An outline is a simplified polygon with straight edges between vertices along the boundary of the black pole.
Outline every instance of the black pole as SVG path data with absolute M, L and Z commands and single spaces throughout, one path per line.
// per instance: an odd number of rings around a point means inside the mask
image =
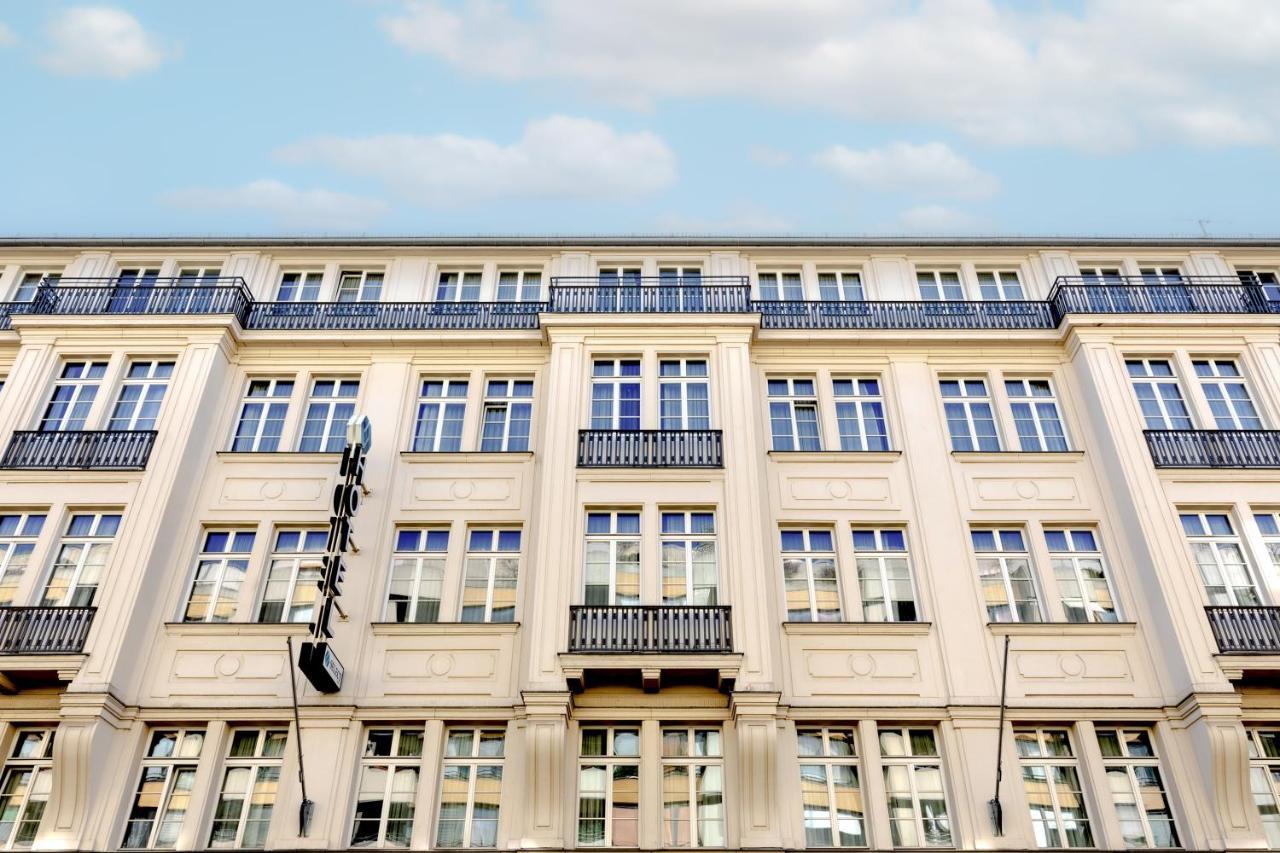
M 994 829 L 994 835 L 998 837 L 1003 836 L 1003 825 L 1002 808 L 1000 800 L 1000 790 L 1003 772 L 1003 761 L 1002 750 L 1006 708 L 1008 661 L 1011 636 L 1006 633 L 1003 654 L 1001 698 L 1000 699 L 999 724 L 997 736 L 995 795 L 989 803 L 989 807 Z
M 289 657 L 289 671 L 292 701 L 292 707 L 295 724 L 295 738 L 298 762 L 298 774 L 302 797 L 299 814 L 299 837 L 306 837 L 309 832 L 314 803 L 308 799 L 306 788 L 298 702 L 296 686 L 296 675 L 294 671 L 294 659 L 292 643 L 292 636 L 286 637 Z

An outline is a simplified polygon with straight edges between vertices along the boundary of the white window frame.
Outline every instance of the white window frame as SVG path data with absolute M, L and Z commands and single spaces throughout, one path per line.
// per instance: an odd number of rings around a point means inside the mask
M 584 525 L 583 603 L 592 606 L 639 606 L 643 599 L 642 549 L 643 523 L 641 512 L 637 509 L 589 509 L 586 513 Z M 591 556 L 594 546 L 604 546 L 607 552 L 607 560 L 604 565 L 608 573 L 607 592 L 607 601 L 601 603 L 588 600 L 588 590 L 601 585 L 591 583 Z M 634 544 L 636 557 L 634 565 L 635 581 L 634 601 L 618 592 L 620 571 L 624 566 L 618 556 L 624 545 Z M 603 516 L 608 518 L 608 532 L 592 532 L 590 528 L 592 516 Z M 620 521 L 622 517 L 635 519 L 636 532 L 620 532 Z
M 514 622 L 519 606 L 519 585 L 524 541 L 523 530 L 516 526 L 486 525 L 469 526 L 466 532 L 467 549 L 464 559 L 463 596 L 460 605 L 460 622 L 502 623 Z M 505 560 L 515 560 L 515 570 L 510 617 L 499 620 L 494 620 L 495 591 L 498 587 L 499 562 Z M 473 571 L 473 566 L 483 565 L 485 577 L 485 601 L 482 619 L 468 619 L 466 591 L 470 588 L 479 588 L 470 582 L 480 574 Z M 504 533 L 514 533 L 519 537 L 520 549 L 513 551 L 500 549 L 501 538 Z M 490 535 L 491 551 L 473 548 L 473 534 L 487 531 Z
M 50 286 L 56 286 L 61 278 L 62 273 L 49 270 L 22 270 L 16 278 L 11 302 L 32 302 L 38 294 L 42 283 L 49 279 Z
M 810 755 L 798 747 L 797 758 L 800 771 L 802 810 L 806 846 L 810 848 L 829 848 L 857 849 L 868 847 L 866 804 L 866 793 L 863 787 L 863 774 L 858 748 L 859 731 L 856 726 L 842 727 L 817 727 L 797 722 L 797 745 L 816 739 L 820 744 L 819 753 Z M 821 767 L 826 794 L 825 809 L 829 843 L 809 844 L 809 820 L 810 808 L 816 813 L 819 809 L 805 798 L 805 767 Z M 856 829 L 849 834 L 860 840 L 847 844 L 842 843 L 842 823 L 835 778 L 837 768 L 849 768 L 862 810 L 852 812 L 849 820 Z M 849 753 L 842 753 L 832 747 L 837 732 L 841 735 L 839 742 L 849 745 Z
M 469 387 L 469 380 L 464 378 L 424 376 L 419 378 L 411 445 L 412 452 L 458 452 L 462 450 Z M 457 447 L 446 446 L 445 423 L 457 423 L 457 435 L 447 437 L 456 440 Z M 434 386 L 439 386 L 441 393 L 437 396 L 426 393 Z M 449 416 L 457 409 L 457 417 Z
M 866 300 L 864 283 L 860 272 L 846 269 L 839 270 L 818 270 L 818 276 L 819 299 L 824 302 L 862 302 Z M 830 277 L 835 277 L 833 282 Z
M 1096 732 L 1100 739 L 1105 732 L 1114 733 L 1123 755 L 1113 757 L 1102 754 L 1101 758 L 1108 789 L 1114 805 L 1117 792 L 1111 781 L 1111 769 L 1122 769 L 1128 781 L 1128 793 L 1137 805 L 1137 813 L 1145 839 L 1141 847 L 1159 849 L 1176 849 L 1180 847 L 1178 829 L 1169 787 L 1160 762 L 1154 731 L 1148 726 L 1097 727 Z M 1143 803 L 1143 788 L 1138 784 L 1134 769 L 1139 766 L 1154 768 L 1160 784 L 1160 791 L 1167 803 L 1170 816 L 1169 823 L 1172 845 L 1156 847 L 1151 830 L 1151 823 Z M 1151 747 L 1152 756 L 1130 756 L 1125 736 L 1128 732 L 1145 732 Z
M 1006 624 L 1010 622 L 1023 623 L 1037 623 L 1046 621 L 1046 615 L 1043 596 L 1039 588 L 1035 563 L 1032 557 L 1027 530 L 1020 526 L 975 526 L 970 529 L 970 539 L 978 570 L 979 589 L 990 623 Z M 1026 563 L 1028 579 L 1035 608 L 1035 619 L 1024 619 L 1017 605 L 1027 600 L 1015 597 L 1014 590 L 1015 579 L 1011 575 L 1011 563 L 1022 560 Z M 1005 597 L 1003 606 L 1010 618 L 1006 620 L 994 618 L 990 611 L 992 605 L 986 594 L 988 579 L 997 577 L 983 574 L 983 561 L 995 564 L 999 571 L 998 580 Z M 991 533 L 996 546 L 995 550 L 979 550 L 972 536 L 977 533 Z M 1004 542 L 1005 534 L 1015 533 L 1022 539 L 1022 550 L 1006 548 Z
M 459 268 L 457 269 L 442 269 L 438 271 L 434 293 L 434 302 L 456 304 L 478 302 L 481 298 L 483 283 L 482 270 Z M 445 282 L 448 277 L 452 277 L 452 283 Z M 466 298 L 469 291 L 474 295 L 470 298 Z
M 1015 302 L 1026 301 L 1026 291 L 1018 270 L 1011 268 L 983 268 L 976 271 L 979 293 L 983 301 L 1004 301 Z
M 1123 265 L 1119 262 L 1086 262 L 1078 263 L 1080 275 L 1086 284 L 1096 286 L 1118 285 L 1124 283 Z
M 447 730 L 445 753 L 442 762 L 441 782 L 435 836 L 435 847 L 443 849 L 472 849 L 477 848 L 492 849 L 498 847 L 501 815 L 500 802 L 495 813 L 494 844 L 476 844 L 474 839 L 477 784 L 482 771 L 496 769 L 500 792 L 504 774 L 506 731 L 502 729 L 459 727 L 452 727 Z M 458 844 L 445 844 L 441 837 L 441 831 L 444 820 L 444 801 L 445 781 L 451 768 L 467 768 L 467 790 L 463 824 L 463 834 Z M 454 741 L 454 735 L 470 735 L 470 748 L 468 754 L 450 754 Z M 484 745 L 498 743 L 500 751 L 496 754 L 485 754 Z
M 921 606 L 910 556 L 910 549 L 906 528 L 888 525 L 882 526 L 855 525 L 851 530 L 860 603 L 863 622 L 922 622 Z M 890 577 L 889 560 L 901 560 L 905 566 L 907 583 L 910 590 L 910 599 L 915 618 L 908 620 L 898 618 L 895 604 L 903 600 L 891 594 L 895 578 Z M 884 610 L 884 618 L 872 619 L 868 614 L 868 601 L 864 593 L 864 574 L 870 576 L 874 569 L 873 579 L 879 582 L 882 592 L 880 605 Z M 856 536 L 861 533 L 874 535 L 876 547 L 872 550 L 859 549 Z M 896 533 L 901 537 L 904 547 L 900 550 L 886 547 L 886 533 Z
M 579 730 L 579 736 L 574 828 L 575 845 L 579 847 L 621 847 L 634 848 L 639 845 L 639 839 L 645 790 L 642 784 L 641 766 L 640 726 L 616 725 L 597 725 L 584 723 Z M 636 844 L 632 845 L 617 844 L 614 831 L 614 767 L 635 767 L 636 781 L 636 817 L 635 822 Z M 583 771 L 588 768 L 603 768 L 605 784 L 603 794 L 603 837 L 598 845 L 582 841 Z M 598 756 L 583 756 L 583 741 L 588 732 L 604 731 L 605 754 Z M 634 733 L 636 750 L 634 755 L 617 755 L 615 739 L 619 733 Z M 602 792 L 590 791 L 594 795 Z
M 121 511 L 69 511 L 62 536 L 59 540 L 46 576 L 40 606 L 69 606 L 84 607 L 93 606 L 97 593 L 106 577 L 122 515 Z M 66 582 L 65 592 L 60 599 L 50 599 L 51 586 L 60 565 L 72 565 L 72 570 Z M 91 584 L 83 583 L 89 555 L 103 552 L 102 564 L 96 567 L 99 574 Z M 91 532 L 84 534 L 71 534 L 70 529 L 76 518 L 86 516 L 93 519 L 90 525 Z M 63 562 L 64 549 L 80 546 L 79 555 L 74 562 Z M 107 534 L 101 533 L 104 521 L 109 518 L 114 519 L 111 532 Z M 87 601 L 75 601 L 84 588 L 92 589 Z M 106 545 L 102 550 L 94 546 Z
M 939 393 L 942 403 L 945 426 L 952 452 L 1002 452 L 1005 446 L 987 376 L 944 376 L 939 378 Z M 962 412 L 967 434 L 961 437 L 952 433 L 951 424 L 955 421 L 948 410 L 949 406 L 958 406 Z M 980 420 L 990 420 L 994 436 L 987 437 L 980 436 L 977 427 Z M 949 383 L 954 383 L 959 391 L 959 395 L 947 395 L 943 389 Z M 970 393 L 969 384 L 979 382 L 982 387 L 982 394 Z M 975 415 L 975 408 L 986 406 L 988 418 L 981 418 Z M 996 447 L 982 447 L 983 438 L 994 438 Z M 957 446 L 962 440 L 968 443 L 969 447 Z
M 1192 362 L 1194 373 L 1218 430 L 1262 430 L 1265 426 L 1261 412 L 1254 400 L 1237 360 L 1233 358 L 1195 357 Z M 1233 386 L 1238 386 L 1243 394 L 1243 398 L 1232 396 L 1227 390 Z M 1221 402 L 1225 410 L 1222 414 L 1214 410 L 1214 402 Z M 1242 411 L 1242 404 L 1246 404 L 1252 413 Z M 1223 375 L 1222 371 L 1228 368 L 1235 373 Z M 1202 364 L 1208 372 L 1202 373 Z M 1211 391 L 1217 394 L 1212 396 Z
M 352 302 L 375 303 L 380 301 L 385 280 L 385 270 L 378 269 L 364 270 L 349 269 L 340 271 L 335 301 L 340 302 Z
M 230 448 L 233 452 L 278 452 L 285 439 L 284 431 L 293 396 L 297 387 L 296 377 L 249 377 L 241 399 L 237 418 L 233 427 Z M 250 406 L 261 406 L 253 431 L 248 437 L 249 447 L 238 447 L 241 426 L 246 423 L 246 412 Z M 275 436 L 266 436 L 264 432 L 266 425 L 277 420 L 281 425 L 280 433 Z M 275 406 L 283 406 L 279 419 L 267 417 Z M 265 387 L 266 394 L 253 395 L 256 387 Z M 274 447 L 264 449 L 263 444 L 274 438 Z M 288 390 L 286 394 L 279 394 L 282 384 L 287 384 Z
M 542 269 L 509 269 L 499 268 L 497 272 L 497 280 L 496 301 L 505 302 L 539 302 L 542 297 Z M 504 296 L 504 287 L 514 287 L 513 295 Z M 515 276 L 514 282 L 504 283 L 504 276 Z
M 90 358 L 63 361 L 60 366 L 59 375 L 51 389 L 36 428 L 41 432 L 66 432 L 82 431 L 86 428 L 100 389 L 107 372 L 108 361 Z M 71 396 L 65 401 L 54 400 L 62 388 L 70 389 Z M 65 403 L 65 409 L 55 416 L 52 411 L 55 403 Z M 68 372 L 78 365 L 81 375 L 68 377 Z
M 808 622 L 839 622 L 844 620 L 844 611 L 835 533 L 831 528 L 818 526 L 799 527 L 795 526 L 784 526 L 779 529 L 779 543 L 785 533 L 800 533 L 803 537 L 804 551 L 781 550 L 783 573 L 784 609 L 787 621 Z M 797 619 L 792 616 L 786 585 L 786 565 L 789 560 L 800 561 L 803 565 L 807 594 L 807 619 Z M 835 588 L 834 594 L 837 608 L 834 614 L 825 616 L 819 609 L 816 580 L 814 568 L 815 562 L 829 560 L 832 565 Z M 830 536 L 831 550 L 813 549 L 812 536 L 815 532 Z
M 661 430 L 711 430 L 711 406 L 710 369 L 707 357 L 664 357 L 659 359 L 659 424 Z M 690 412 L 691 397 L 690 393 L 692 387 L 701 387 L 705 389 L 706 416 L 696 418 L 706 424 L 693 425 L 696 417 Z M 673 416 L 665 413 L 663 405 L 670 400 L 663 394 L 667 388 L 677 388 L 677 396 L 670 399 L 676 403 L 679 413 Z M 689 372 L 691 365 L 700 365 L 703 371 L 700 375 Z M 665 374 L 665 369 L 673 364 L 678 372 L 674 374 Z
M 591 396 L 588 412 L 590 430 L 639 431 L 643 424 L 643 362 L 639 357 L 592 358 L 590 386 Z M 621 411 L 623 400 L 621 396 L 622 387 L 635 385 L 637 410 L 634 429 L 624 425 L 624 416 Z M 608 400 L 610 410 L 608 416 L 595 415 L 596 403 Z M 634 375 L 622 375 L 623 364 L 636 364 L 638 372 Z M 605 399 L 597 396 L 597 388 L 607 388 L 609 396 Z M 600 374 L 596 372 L 604 365 L 609 365 L 609 374 Z M 627 415 L 626 420 L 631 420 L 633 416 Z
M 1071 450 L 1072 445 L 1052 379 L 1045 376 L 1027 376 L 1023 377 L 1005 377 L 1004 384 L 1015 428 L 1014 432 L 1022 452 L 1066 452 Z M 1031 424 L 1033 435 L 1026 435 L 1017 427 L 1021 423 Z M 1060 435 L 1051 435 L 1045 426 L 1052 423 L 1057 425 Z M 1047 394 L 1034 394 L 1036 386 L 1047 389 Z M 1025 408 L 1027 417 L 1018 418 L 1020 406 Z M 1061 447 L 1051 447 L 1051 440 L 1061 441 Z
M 895 840 L 891 842 L 893 847 L 954 847 L 955 843 L 954 817 L 951 809 L 939 731 L 935 726 L 918 725 L 914 726 L 882 726 L 878 728 L 879 749 L 887 804 L 892 802 L 889 785 L 890 769 L 896 766 L 906 767 L 909 790 L 905 792 L 910 798 L 913 824 L 918 845 L 900 844 Z M 937 769 L 942 789 L 939 793 L 942 798 L 948 833 L 947 841 L 937 844 L 928 844 L 921 804 L 921 792 L 919 788 L 916 770 L 925 767 Z M 934 743 L 934 755 L 916 755 L 911 735 L 912 731 L 928 731 Z M 885 748 L 885 734 L 897 733 L 901 739 L 907 752 L 903 755 L 887 755 Z M 897 834 L 897 826 L 901 819 L 894 819 L 894 812 L 889 810 L 891 837 Z
M 772 450 L 780 452 L 803 451 L 821 451 L 824 445 L 822 436 L 821 411 L 818 393 L 818 383 L 815 377 L 800 376 L 796 377 L 766 377 L 766 399 Z M 801 421 L 796 417 L 797 408 L 812 409 L 815 436 L 800 436 Z M 775 416 L 775 405 L 785 407 L 789 432 L 784 438 L 792 446 L 788 448 L 779 448 L 779 434 L 775 429 L 775 424 L 779 424 L 785 419 Z M 787 391 L 786 395 L 773 393 L 771 386 L 780 382 L 785 383 Z M 797 389 L 797 383 L 808 383 L 811 393 L 800 393 Z M 815 446 L 802 447 L 802 438 Z
M 324 274 L 322 270 L 308 269 L 298 269 L 296 270 L 282 270 L 275 294 L 275 301 L 285 303 L 314 303 L 319 301 L 322 295 Z M 291 285 L 286 283 L 286 278 L 290 276 L 297 276 L 297 282 Z M 293 293 L 286 295 L 286 289 L 291 289 Z M 312 292 L 310 297 L 307 296 L 308 290 Z
M 916 270 L 916 278 L 919 297 L 924 302 L 965 302 L 968 298 L 963 271 L 958 268 L 933 268 Z M 954 281 L 949 279 L 944 282 L 943 276 L 954 277 Z M 931 278 L 931 282 L 924 281 Z
M 310 535 L 327 541 L 327 531 L 314 527 L 282 525 L 273 529 L 271 551 L 268 557 L 254 622 L 262 624 L 309 623 L 314 613 L 314 606 L 319 597 L 319 591 L 316 584 L 323 576 L 324 542 L 308 551 L 306 543 Z M 284 599 L 266 599 L 277 566 L 289 573 Z M 312 592 L 313 598 L 305 614 L 301 610 L 296 614 L 300 618 L 290 618 L 291 612 L 300 604 L 295 598 L 300 587 L 305 588 Z M 298 546 L 293 549 L 282 549 L 280 538 L 286 534 L 298 534 Z M 280 607 L 279 619 L 264 619 L 264 608 L 277 603 Z
M 716 514 L 712 508 L 687 510 L 662 508 L 659 514 L 660 527 L 659 538 L 662 590 L 662 604 L 669 605 L 713 606 L 720 604 L 719 585 L 719 564 L 718 533 Z M 710 545 L 716 582 L 710 586 L 709 600 L 698 600 L 697 591 L 708 587 L 697 583 L 695 568 L 695 551 L 698 544 Z M 682 570 L 684 580 L 683 593 L 678 600 L 668 597 L 668 577 L 677 577 L 668 573 L 669 568 Z M 712 532 L 693 532 L 693 516 L 710 516 Z M 681 560 L 674 561 L 668 559 L 667 545 L 680 545 Z M 668 517 L 681 519 L 680 530 L 670 532 L 666 530 Z
M 1146 429 L 1195 429 L 1195 417 L 1183 394 L 1180 380 L 1172 358 L 1161 357 L 1127 356 L 1124 360 L 1127 375 Z M 1159 423 L 1154 423 L 1142 408 L 1142 398 L 1138 391 L 1139 384 L 1150 386 L 1159 416 Z M 1163 386 L 1171 386 L 1176 393 L 1176 399 L 1185 411 L 1185 415 L 1179 416 L 1170 413 L 1168 401 L 1161 390 Z M 1152 374 L 1151 369 L 1153 364 L 1165 364 L 1171 373 L 1167 376 Z M 1136 375 L 1131 371 L 1140 364 L 1142 372 Z M 1186 421 L 1184 425 L 1177 422 Z
M 1014 731 L 1015 747 L 1019 756 L 1020 775 L 1025 789 L 1033 781 L 1040 785 L 1040 780 L 1028 780 L 1025 773 L 1028 768 L 1037 768 L 1044 774 L 1043 785 L 1048 797 L 1048 807 L 1052 812 L 1052 827 L 1045 825 L 1042 830 L 1047 834 L 1051 827 L 1056 836 L 1056 843 L 1040 844 L 1037 826 L 1047 822 L 1036 820 L 1036 804 L 1031 801 L 1031 791 L 1027 791 L 1030 821 L 1037 844 L 1042 849 L 1091 849 L 1098 846 L 1098 840 L 1094 835 L 1094 820 L 1089 812 L 1084 790 L 1084 775 L 1072 741 L 1072 733 L 1068 727 L 1044 726 L 1040 727 L 1019 727 Z M 1060 802 L 1056 771 L 1068 767 L 1074 774 L 1084 819 L 1072 822 L 1082 825 L 1090 843 L 1083 845 L 1068 844 L 1066 824 Z M 1061 734 L 1065 740 L 1067 755 L 1054 753 L 1050 744 L 1056 742 L 1049 738 L 1050 733 Z M 1034 739 L 1036 754 L 1027 754 L 1023 745 Z
M 1264 587 L 1259 581 L 1259 576 L 1249 557 L 1246 546 L 1230 511 L 1222 510 L 1210 510 L 1178 509 L 1179 521 L 1190 550 L 1190 556 L 1197 569 L 1208 603 L 1212 606 L 1261 606 L 1267 603 Z M 1255 600 L 1242 600 L 1240 590 L 1247 588 L 1237 584 L 1229 583 L 1228 562 L 1223 559 L 1223 548 L 1231 546 L 1240 554 L 1241 562 Z M 1202 563 L 1198 555 L 1204 551 L 1196 545 L 1203 545 L 1213 559 L 1212 567 L 1224 583 L 1211 585 L 1205 573 L 1206 563 Z M 1210 516 L 1224 518 L 1230 527 L 1230 533 L 1213 533 L 1209 521 Z M 1195 516 L 1203 532 L 1198 534 L 1188 533 L 1185 528 L 1187 516 Z M 1215 600 L 1215 595 L 1210 589 L 1222 587 L 1221 597 L 1227 600 Z
M 1046 549 L 1050 557 L 1050 564 L 1058 589 L 1059 598 L 1063 603 L 1064 615 L 1067 615 L 1066 600 L 1079 598 L 1081 609 L 1089 616 L 1085 621 L 1095 623 L 1113 623 L 1123 621 L 1122 611 L 1106 560 L 1099 531 L 1092 527 L 1084 525 L 1055 525 L 1044 528 Z M 1091 591 L 1093 585 L 1081 567 L 1082 561 L 1093 560 L 1099 564 L 1102 574 L 1102 579 L 1111 602 L 1112 618 L 1097 618 L 1104 612 Z M 1094 539 L 1095 550 L 1088 550 L 1077 548 L 1077 533 L 1086 533 Z M 1056 550 L 1049 542 L 1048 533 L 1061 533 L 1067 544 L 1067 550 Z M 1063 589 L 1064 576 L 1059 571 L 1060 567 L 1074 585 L 1080 595 L 1067 597 Z
M 207 264 L 203 262 L 195 262 L 190 264 L 179 264 L 175 282 L 180 286 L 205 286 L 218 285 L 218 281 L 222 276 L 222 264 Z
M 114 431 L 119 430 L 131 431 L 155 429 L 175 365 L 174 359 L 132 359 L 128 365 L 109 419 L 107 428 Z M 125 400 L 126 390 L 135 386 L 140 388 L 139 395 L 135 400 Z M 155 404 L 155 415 L 144 418 L 143 414 L 148 404 Z M 145 367 L 145 372 L 140 376 L 133 376 L 134 367 Z M 122 409 L 127 406 L 131 407 L 127 414 L 122 415 Z M 154 393 L 157 399 L 151 398 Z
M 499 378 L 485 377 L 485 391 L 480 422 L 479 451 L 484 452 L 528 452 L 532 446 L 533 407 L 535 391 L 533 377 L 505 377 Z M 486 428 L 492 423 L 501 425 L 501 434 L 496 437 L 486 436 Z M 523 421 L 526 425 L 524 436 L 512 435 L 512 424 Z M 523 406 L 527 407 L 527 417 L 520 418 L 513 417 L 515 410 Z M 527 385 L 528 394 L 516 393 L 520 388 Z M 487 443 L 496 440 L 497 447 L 486 447 Z M 523 446 L 513 446 L 513 443 L 523 443 Z M 490 419 L 491 412 L 495 416 Z
M 0 606 L 13 605 L 23 579 L 32 564 L 32 558 L 47 518 L 47 511 L 6 510 L 0 512 L 0 520 L 13 517 L 12 532 L 0 533 Z
M 1267 814 L 1259 812 L 1269 849 L 1280 849 L 1280 752 L 1280 732 L 1274 724 L 1266 726 L 1246 726 L 1250 763 L 1251 791 L 1256 808 L 1260 796 L 1269 796 L 1273 812 Z M 1274 754 L 1268 754 L 1265 742 L 1274 742 Z
M 779 301 L 786 302 L 805 301 L 805 292 L 803 275 L 800 270 L 792 270 L 782 269 L 774 270 L 758 271 L 757 276 L 759 297 L 761 301 Z
M 346 441 L 346 425 L 358 410 L 362 383 L 359 377 L 345 376 L 312 376 L 309 383 L 309 392 L 304 409 L 298 444 L 299 452 L 334 453 L 342 451 Z M 307 435 L 307 425 L 317 420 L 325 425 L 319 436 Z M 321 383 L 333 383 L 333 394 L 321 396 L 317 395 L 317 386 Z M 341 393 L 347 385 L 355 385 L 355 395 L 345 395 Z M 320 443 L 318 448 L 309 450 L 305 448 L 306 443 L 318 439 Z M 323 411 L 323 418 L 312 418 L 312 412 Z M 341 414 L 347 407 L 351 409 L 345 414 Z
M 201 530 L 201 546 L 196 558 L 185 604 L 180 621 L 192 623 L 232 622 L 237 615 L 239 599 L 247 576 L 257 532 L 255 528 L 237 527 L 206 527 Z M 205 611 L 199 618 L 191 618 L 197 587 L 208 583 L 209 588 Z M 209 551 L 211 537 L 226 535 L 227 550 Z M 216 618 L 225 592 L 232 610 L 225 618 Z M 202 568 L 207 566 L 213 571 L 212 584 L 201 579 Z M 248 550 L 237 550 L 242 536 L 247 538 Z M 230 580 L 227 575 L 239 572 L 239 580 Z
M 1148 263 L 1139 266 L 1139 272 L 1144 284 L 1167 285 L 1178 285 L 1185 284 L 1183 271 L 1179 266 L 1162 263 Z
M 409 525 L 395 527 L 393 550 L 384 605 L 383 618 L 385 622 L 407 624 L 427 624 L 440 622 L 443 614 L 444 585 L 448 559 L 450 531 L 448 527 Z M 395 611 L 399 602 L 390 598 L 396 585 L 398 566 L 412 567 L 409 579 L 410 592 L 405 603 L 405 619 L 398 619 Z M 424 601 L 422 594 L 424 585 L 437 587 L 435 599 L 436 614 L 434 619 L 420 619 L 418 612 Z M 401 549 L 401 534 L 415 534 L 418 547 L 414 550 Z M 442 548 L 429 548 L 441 535 L 444 539 Z
M 364 731 L 364 749 L 360 759 L 349 835 L 351 847 L 372 848 L 408 848 L 411 844 L 414 824 L 417 818 L 416 809 L 417 792 L 420 788 L 425 740 L 424 728 L 409 726 L 397 727 L 369 726 Z M 361 821 L 359 807 L 365 794 L 364 784 L 366 774 L 375 769 L 386 773 L 381 797 L 376 838 L 372 842 L 356 841 L 356 831 Z M 397 792 L 396 785 L 397 776 L 402 771 L 411 771 L 415 781 L 410 799 L 411 813 L 408 819 L 408 831 L 403 844 L 387 838 L 393 794 Z M 376 732 L 391 732 L 390 755 L 371 754 L 371 736 Z M 417 735 L 417 754 L 401 754 L 405 735 Z
M 891 451 L 893 446 L 890 434 L 883 383 L 879 376 L 869 375 L 833 376 L 832 389 L 840 447 L 841 451 Z M 877 420 L 883 427 L 883 447 L 871 447 L 870 438 L 881 438 L 879 434 L 873 436 L 869 433 L 868 424 Z M 843 426 L 847 423 L 857 424 L 857 433 L 847 433 Z M 874 393 L 865 392 L 868 383 L 874 383 Z M 841 389 L 846 382 L 852 393 L 843 393 Z
M 662 847 L 683 849 L 704 848 L 722 848 L 727 846 L 727 831 L 728 817 L 725 806 L 726 791 L 723 742 L 724 738 L 720 725 L 703 725 L 695 726 L 663 726 L 661 732 L 662 746 L 660 768 L 660 777 L 663 781 L 662 818 Z M 672 821 L 666 798 L 666 777 L 668 768 L 683 768 L 687 786 L 685 803 L 688 827 L 689 844 L 679 844 L 680 820 Z M 698 796 L 698 781 L 713 776 L 719 779 L 719 819 L 701 817 Z M 668 755 L 667 734 L 683 735 L 685 755 Z M 719 839 L 704 840 L 704 823 L 719 825 Z M 701 733 L 706 755 L 697 755 L 698 737 Z
M 264 846 L 269 839 L 265 837 L 270 831 L 270 823 L 274 816 L 274 808 L 279 795 L 280 779 L 284 753 L 287 748 L 289 733 L 285 728 L 256 727 L 232 728 L 228 733 L 226 756 L 214 802 L 214 819 L 211 823 L 209 840 L 207 845 L 208 849 L 226 849 L 230 848 L 261 849 L 261 847 L 245 848 L 244 837 L 250 811 L 249 805 L 253 797 L 260 772 L 265 769 L 275 768 L 276 793 L 272 799 L 271 810 L 264 827 Z M 230 792 L 239 795 L 241 806 L 240 814 L 234 821 L 236 828 L 234 842 L 229 844 L 216 844 L 213 834 L 217 826 L 218 807 L 227 793 L 227 785 L 231 772 L 238 769 L 248 769 L 248 786 L 244 791 Z M 235 743 L 236 735 L 242 732 L 254 732 L 257 737 L 253 756 L 232 756 L 230 752 Z M 264 748 L 270 736 L 279 736 L 280 751 L 273 755 L 264 755 Z
M 20 727 L 14 731 L 11 754 L 4 764 L 0 779 L 0 791 L 7 790 L 11 776 L 25 772 L 30 774 L 16 811 L 16 818 L 11 827 L 8 836 L 0 839 L 0 849 L 30 849 L 34 844 L 47 809 L 52 790 L 54 727 L 31 727 Z M 41 813 L 28 840 L 22 843 L 18 842 L 20 826 L 31 822 L 28 813 L 30 806 L 40 803 Z M 30 734 L 38 737 L 35 751 L 22 756 L 23 746 L 33 742 L 27 739 Z
M 149 731 L 147 752 L 142 760 L 138 776 L 138 784 L 126 815 L 124 834 L 120 843 L 120 849 L 173 849 L 193 803 L 192 793 L 194 789 L 199 760 L 205 742 L 205 731 L 201 729 L 166 729 L 162 728 Z M 134 819 L 132 815 L 144 793 L 143 788 L 147 780 L 147 772 L 152 769 L 163 769 L 164 778 L 159 799 L 161 804 L 150 819 Z M 191 783 L 184 791 L 188 804 L 178 813 L 176 833 L 168 843 L 161 843 L 161 829 L 170 821 L 178 777 L 185 774 Z M 142 845 L 125 846 L 130 839 L 130 827 L 135 824 L 150 824 L 145 841 Z M 173 751 L 165 756 L 155 754 L 168 735 L 173 738 Z

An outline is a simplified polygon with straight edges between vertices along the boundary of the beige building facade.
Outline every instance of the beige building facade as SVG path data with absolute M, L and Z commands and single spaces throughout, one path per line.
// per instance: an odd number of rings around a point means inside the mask
M 0 843 L 4 848 L 529 849 L 994 849 L 1171 847 L 1211 851 L 1280 849 L 1280 243 L 1262 240 L 418 239 L 0 240 Z M 373 434 L 331 645 L 346 669 L 339 692 L 315 691 L 290 657 L 308 637 L 349 420 L 367 415 Z

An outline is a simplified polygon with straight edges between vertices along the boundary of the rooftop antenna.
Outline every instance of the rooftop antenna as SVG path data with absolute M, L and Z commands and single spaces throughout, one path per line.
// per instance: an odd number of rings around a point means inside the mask
M 1212 221 L 1211 219 L 1197 219 L 1197 223 L 1201 231 L 1202 236 L 1206 238 L 1210 236 L 1207 227 Z

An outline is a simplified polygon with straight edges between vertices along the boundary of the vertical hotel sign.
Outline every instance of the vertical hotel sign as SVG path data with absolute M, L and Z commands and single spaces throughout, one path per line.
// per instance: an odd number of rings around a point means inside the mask
M 350 420 L 347 426 L 347 438 L 340 465 L 339 480 L 333 491 L 329 532 L 325 554 L 322 560 L 322 578 L 318 583 L 320 594 L 314 609 L 310 639 L 302 644 L 299 654 L 299 668 L 317 690 L 324 693 L 338 692 L 342 688 L 344 668 L 329 643 L 333 636 L 332 624 L 334 612 L 346 617 L 338 603 L 346 573 L 345 556 L 352 547 L 351 520 L 359 509 L 362 496 L 366 493 L 363 483 L 366 456 L 371 446 L 371 425 L 367 416 Z

